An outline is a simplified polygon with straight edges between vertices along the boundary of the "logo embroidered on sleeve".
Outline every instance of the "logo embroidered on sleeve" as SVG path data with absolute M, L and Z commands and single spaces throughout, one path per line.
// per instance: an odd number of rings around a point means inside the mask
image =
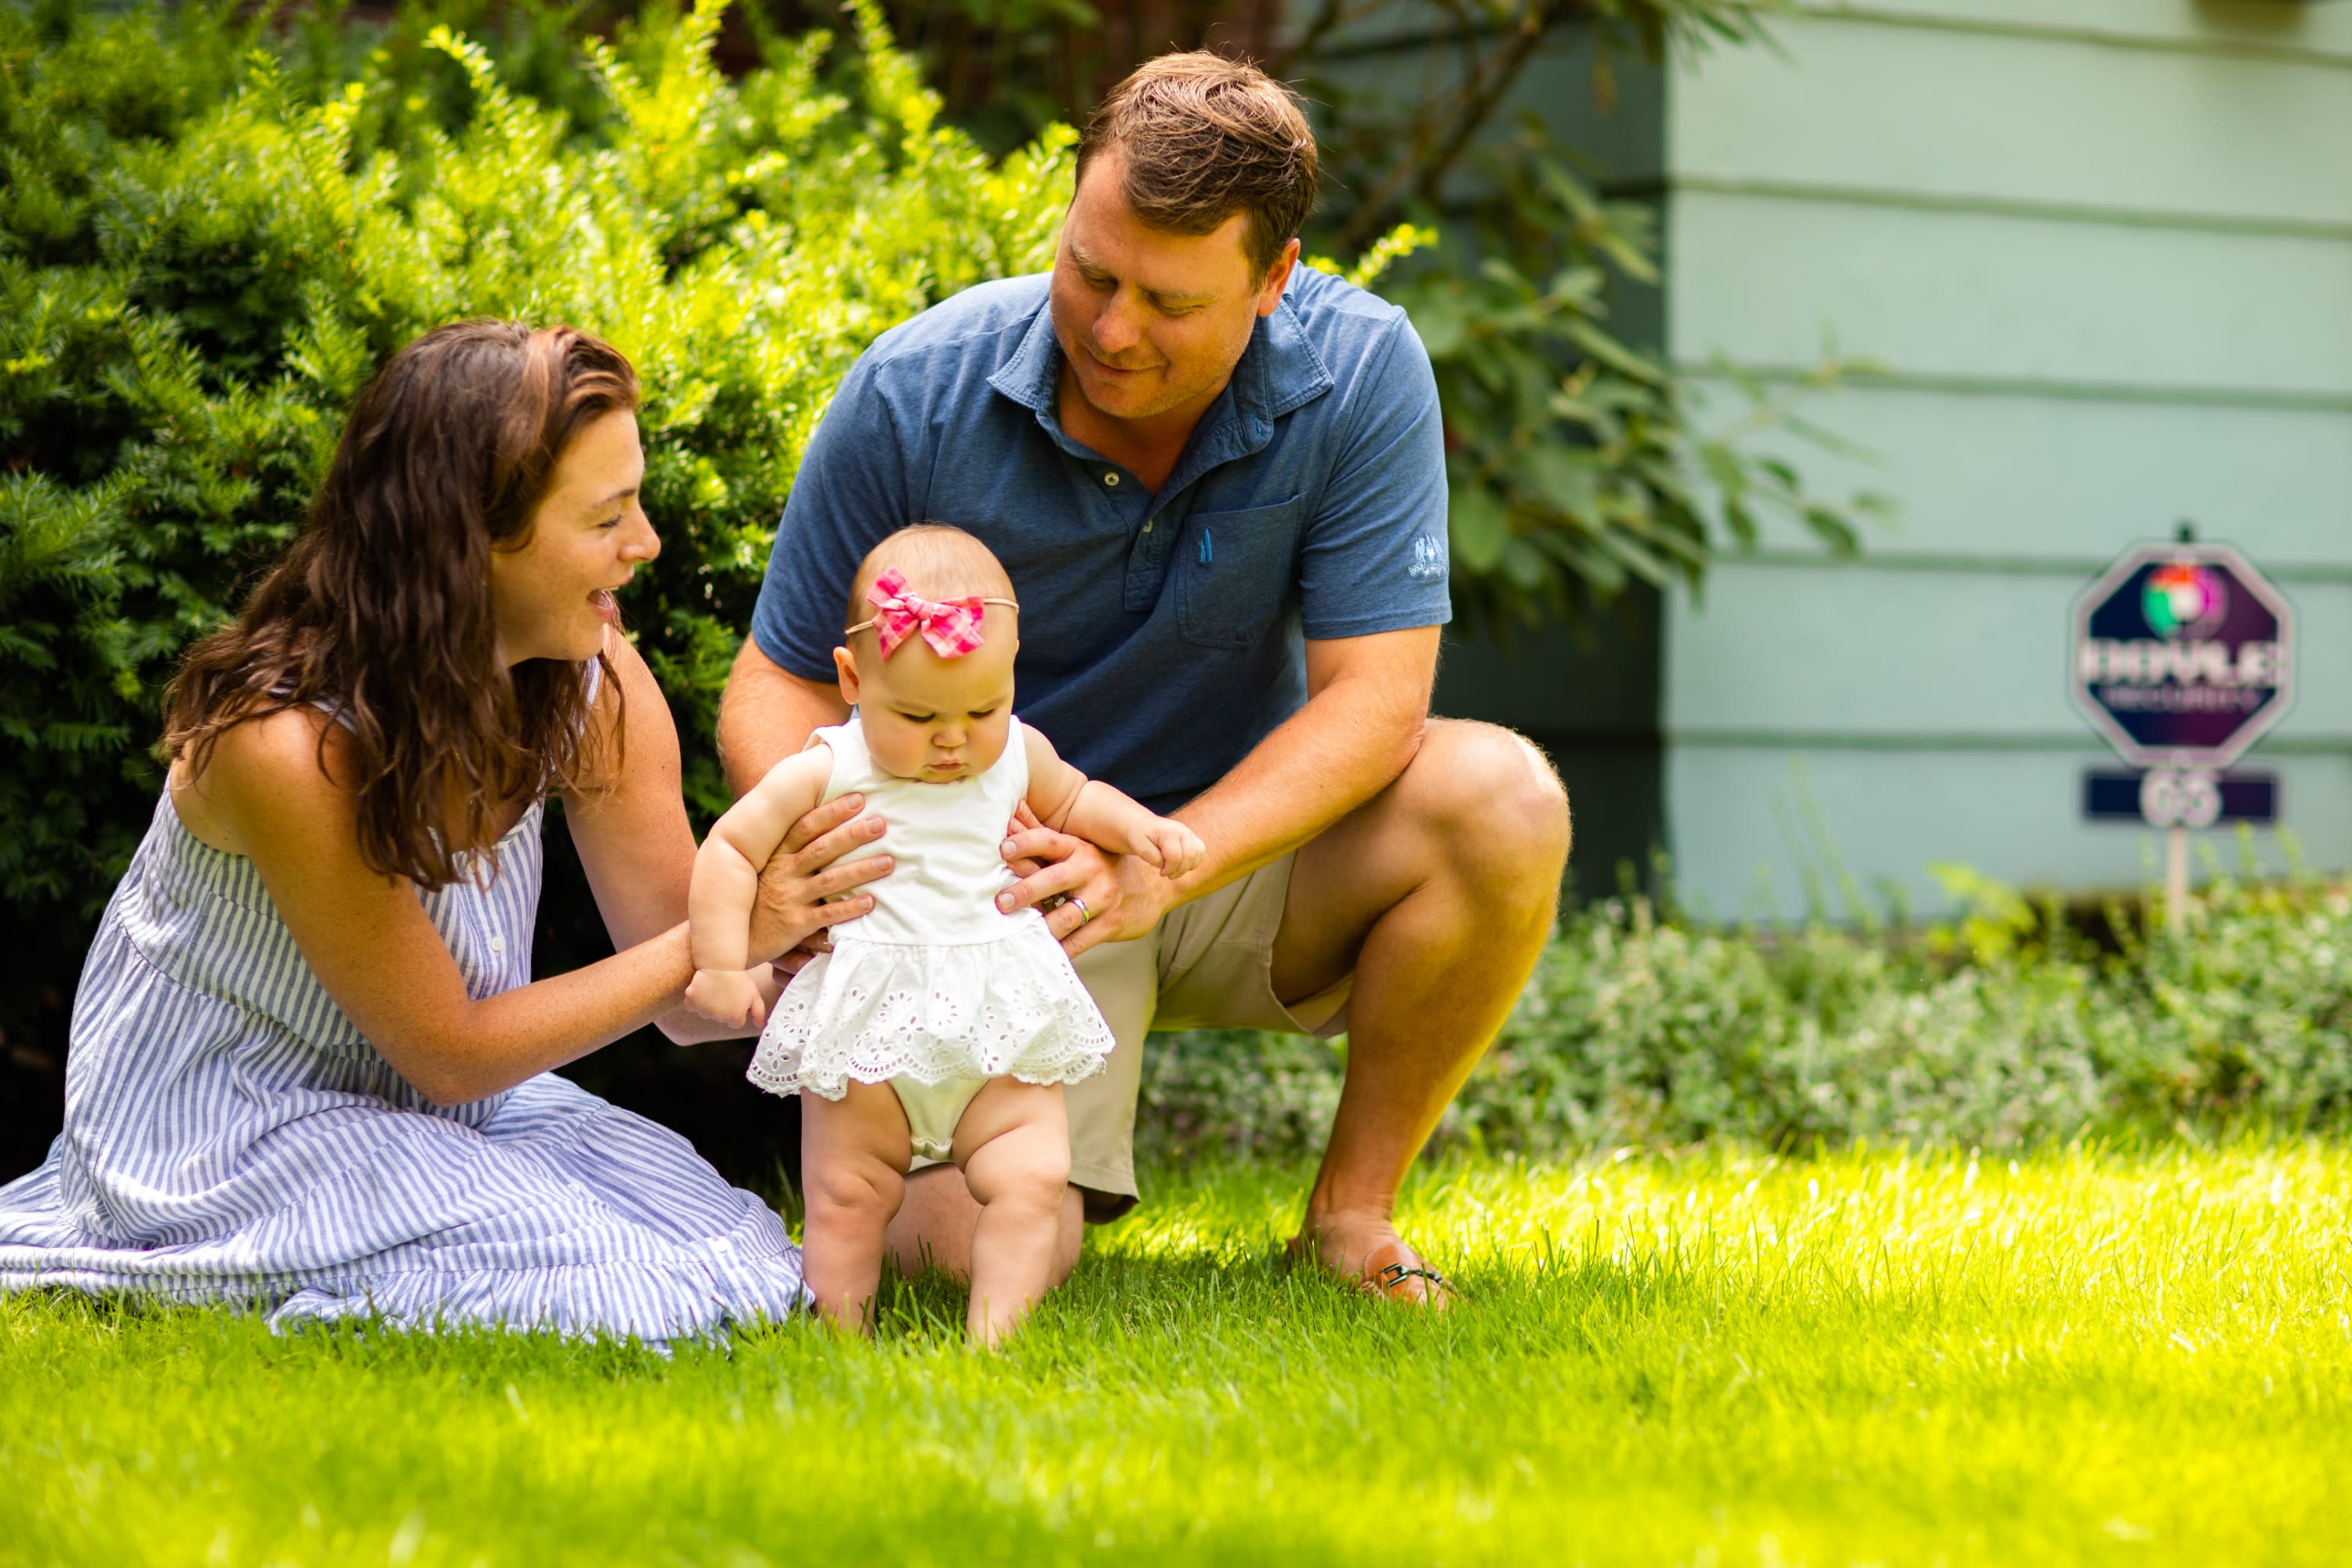
M 1447 554 L 1444 542 L 1425 532 L 1415 537 L 1412 542 L 1411 560 L 1406 568 L 1406 574 L 1412 581 L 1423 582 L 1444 578 L 1447 574 Z

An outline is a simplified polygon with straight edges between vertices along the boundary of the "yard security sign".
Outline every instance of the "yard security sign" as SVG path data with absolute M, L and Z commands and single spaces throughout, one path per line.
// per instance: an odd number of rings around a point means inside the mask
M 2182 543 L 2140 547 L 2125 555 L 2078 598 L 2073 618 L 2072 697 L 2089 721 L 2127 762 L 2143 768 L 2214 770 L 2226 767 L 2283 717 L 2291 701 L 2292 609 L 2277 591 L 2233 550 L 2218 545 Z
M 2073 615 L 2069 694 L 2092 724 L 2139 773 L 2085 773 L 2084 808 L 2092 819 L 2132 818 L 2167 830 L 2167 925 L 2177 938 L 2186 931 L 2189 832 L 2227 820 L 2273 821 L 2277 811 L 2276 779 L 2259 775 L 2223 776 L 2224 769 L 2283 717 L 2291 701 L 2292 610 L 2283 596 L 2232 549 L 2194 543 L 2185 524 L 2179 543 L 2139 547 L 2126 553 L 2077 598 Z

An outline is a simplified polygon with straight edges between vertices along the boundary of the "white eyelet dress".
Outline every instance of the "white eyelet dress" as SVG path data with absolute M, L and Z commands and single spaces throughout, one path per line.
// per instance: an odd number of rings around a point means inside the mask
M 733 1189 L 677 1135 L 549 1074 L 467 1106 L 436 1109 L 396 1073 L 335 1005 L 302 959 L 250 860 L 211 848 L 186 830 L 167 794 L 99 927 L 74 999 L 64 1129 L 43 1166 L 0 1189 L 0 1290 L 56 1286 L 268 1308 L 271 1324 L 362 1317 L 409 1329 L 478 1323 L 663 1342 L 790 1314 L 803 1300 L 799 1254 L 774 1213 L 752 1194 Z M 538 805 L 489 852 L 499 873 L 483 887 L 464 880 L 419 896 L 478 1001 L 527 983 L 542 867 Z
M 804 964 L 774 1005 L 747 1077 L 780 1096 L 806 1092 L 838 1100 L 850 1080 L 871 1083 L 907 1079 L 924 1085 L 1008 1076 L 1036 1084 L 1067 1083 L 1099 1072 L 1114 1042 L 1108 1027 L 1038 911 L 1001 912 L 993 897 L 1014 880 L 1000 852 L 1015 808 L 1029 790 L 1024 727 L 1013 718 L 1003 757 L 983 773 L 943 784 L 901 779 L 876 765 L 855 711 L 846 724 L 817 730 L 809 743 L 827 745 L 834 760 L 824 800 L 855 792 L 888 824 L 885 837 L 851 852 L 854 858 L 887 853 L 895 860 L 889 875 L 865 887 L 877 901 L 871 913 L 832 927 L 832 951 Z

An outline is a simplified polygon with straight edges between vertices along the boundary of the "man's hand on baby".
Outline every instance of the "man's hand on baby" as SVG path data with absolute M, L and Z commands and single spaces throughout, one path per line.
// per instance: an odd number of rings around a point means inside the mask
M 1196 868 L 1205 856 L 1205 846 L 1194 831 L 1177 820 L 1155 816 L 1135 839 L 1134 851 L 1137 856 L 1169 878 L 1179 878 Z
M 764 1024 L 766 1005 L 753 971 L 698 971 L 684 994 L 688 1004 L 702 1016 L 734 1027 L 757 1027 Z
M 1104 942 L 1123 941 L 1147 933 L 1175 900 L 1171 879 L 1139 856 L 1109 856 L 1087 840 L 1041 826 L 1024 804 L 1003 847 L 1004 858 L 1021 882 L 998 898 L 1004 910 L 1051 904 L 1046 916 L 1049 930 L 1073 957 Z

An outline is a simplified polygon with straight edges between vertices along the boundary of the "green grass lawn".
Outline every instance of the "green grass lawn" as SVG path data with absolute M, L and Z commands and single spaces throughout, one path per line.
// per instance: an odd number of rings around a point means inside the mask
M 271 1335 L 221 1311 L 114 1310 L 65 1299 L 0 1300 L 0 1559 L 41 1563 L 718 1563 L 1154 1561 L 1673 1563 L 2337 1563 L 2352 1551 L 2352 1147 L 2253 1142 L 2224 1150 L 2057 1152 L 2020 1164 L 1868 1152 L 1790 1161 L 1717 1152 L 1674 1163 L 1644 1155 L 1542 1167 L 1466 1161 L 1423 1173 L 1407 1194 L 1409 1227 L 1466 1288 L 1466 1308 L 1430 1321 L 1277 1267 L 1300 1173 L 1244 1166 L 1163 1178 L 1007 1354 L 967 1353 L 953 1294 L 929 1284 L 896 1289 L 877 1342 L 843 1342 L 799 1324 L 675 1356 L 518 1336 Z

